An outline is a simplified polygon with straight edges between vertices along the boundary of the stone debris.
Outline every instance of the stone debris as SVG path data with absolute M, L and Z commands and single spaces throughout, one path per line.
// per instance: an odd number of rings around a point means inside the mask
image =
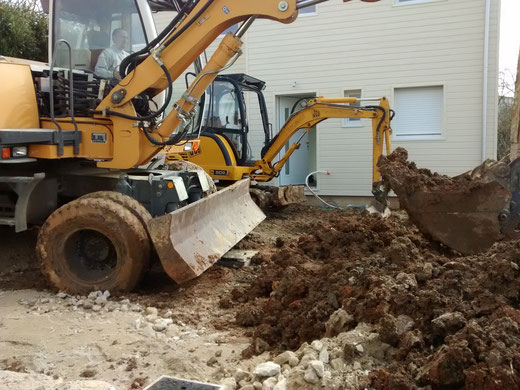
M 459 312 L 449 312 L 441 315 L 437 317 L 432 320 L 433 332 L 436 336 L 443 337 L 448 334 L 454 333 L 461 329 L 465 326 L 467 322 L 463 314 Z
M 329 363 L 329 358 L 330 358 L 328 350 L 325 348 L 321 350 L 319 356 L 319 360 L 324 363 Z
M 260 389 L 264 390 L 319 389 L 352 389 L 357 388 L 361 380 L 368 377 L 369 373 L 373 370 L 385 367 L 387 363 L 384 358 L 389 345 L 381 341 L 373 326 L 365 324 L 359 324 L 356 328 L 346 332 L 342 332 L 334 337 L 315 340 L 310 343 L 303 343 L 297 351 L 285 351 L 275 356 L 272 361 L 258 364 L 251 373 L 243 370 L 236 370 L 233 378 L 225 383 L 237 383 L 236 390 L 251 390 Z M 354 354 L 348 360 L 344 359 L 345 350 L 351 351 L 346 354 Z M 365 351 L 361 357 L 359 350 Z M 362 345 L 367 345 L 365 350 Z
M 62 311 L 64 306 L 56 306 L 55 303 L 66 306 L 70 311 L 79 312 L 85 311 L 89 313 L 104 313 L 117 311 L 124 312 L 132 311 L 138 313 L 143 311 L 142 307 L 137 303 L 131 303 L 129 299 L 123 299 L 119 302 L 109 299 L 111 295 L 109 291 L 94 291 L 85 296 L 73 296 L 63 292 L 59 292 L 54 296 L 60 301 L 56 302 L 53 298 L 44 297 L 33 299 L 22 299 L 18 303 L 35 311 L 45 312 Z M 147 321 L 154 324 L 158 318 L 158 309 L 149 307 L 146 310 L 151 317 L 147 317 Z M 165 318 L 172 318 L 172 311 L 166 313 Z
M 156 320 L 152 326 L 152 329 L 158 332 L 162 332 L 166 330 L 168 326 L 172 324 L 174 322 L 170 319 L 166 319 L 160 318 Z
M 94 305 L 95 304 L 91 301 L 93 300 L 88 299 L 86 300 L 84 300 L 82 304 L 84 310 L 85 309 L 92 309 Z
M 325 332 L 326 337 L 333 337 L 343 331 L 348 330 L 347 328 L 350 328 L 354 326 L 356 322 L 354 316 L 353 316 L 342 309 L 338 309 L 337 311 L 332 314 L 326 324 L 326 334 Z
M 313 360 L 315 361 L 311 361 L 309 365 L 313 368 L 319 378 L 322 378 L 324 374 L 324 366 L 323 362 L 318 360 Z
M 282 366 L 283 365 L 287 363 L 288 364 L 292 367 L 294 367 L 299 364 L 299 360 L 295 352 L 290 351 L 286 351 L 278 355 L 274 360 L 274 362 Z
M 323 343 L 321 342 L 322 341 L 316 340 L 311 343 L 311 347 L 317 351 L 318 352 L 320 352 L 323 348 Z
M 267 379 L 262 383 L 262 390 L 273 390 L 277 383 L 278 383 L 278 379 L 275 377 L 271 377 Z
M 312 384 L 317 384 L 320 380 L 316 372 L 313 368 L 309 367 L 305 372 L 304 376 L 304 380 L 309 383 Z
M 103 296 L 98 296 L 94 301 L 96 305 L 103 306 L 108 302 L 107 297 Z
M 281 369 L 280 365 L 273 362 L 266 362 L 258 365 L 256 367 L 253 372 L 254 375 L 261 377 L 272 377 L 277 375 L 281 373 Z
M 235 390 L 237 387 L 237 383 L 235 379 L 236 378 L 230 377 L 232 378 L 227 378 L 222 381 L 221 384 L 221 390 Z

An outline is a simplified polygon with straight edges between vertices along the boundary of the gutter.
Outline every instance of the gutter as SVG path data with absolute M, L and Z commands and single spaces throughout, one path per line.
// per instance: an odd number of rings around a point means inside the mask
M 483 97 L 482 120 L 482 162 L 486 161 L 487 155 L 487 135 L 488 131 L 487 127 L 488 111 L 488 95 L 489 51 L 490 23 L 490 16 L 491 0 L 486 0 L 485 17 L 485 26 L 484 49 L 484 60 L 483 83 Z

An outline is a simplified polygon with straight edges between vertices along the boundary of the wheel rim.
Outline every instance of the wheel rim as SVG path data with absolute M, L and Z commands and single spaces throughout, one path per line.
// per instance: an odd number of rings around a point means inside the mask
M 107 278 L 115 271 L 117 264 L 117 251 L 112 241 L 106 236 L 98 231 L 88 229 L 84 229 L 73 233 L 65 240 L 65 251 L 66 263 L 69 271 L 79 279 L 88 282 L 96 282 Z

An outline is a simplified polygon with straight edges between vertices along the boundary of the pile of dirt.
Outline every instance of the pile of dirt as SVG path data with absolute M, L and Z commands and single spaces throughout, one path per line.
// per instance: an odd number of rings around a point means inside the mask
M 398 196 L 400 205 L 424 234 L 465 255 L 480 253 L 489 249 L 494 242 L 502 238 L 499 214 L 510 206 L 511 192 L 489 173 L 485 165 L 480 166 L 474 173 L 466 173 L 453 178 L 423 169 L 419 169 L 414 162 L 409 162 L 407 150 L 398 147 L 390 156 L 380 158 L 378 165 L 384 181 Z
M 249 287 L 232 291 L 232 303 L 239 307 L 236 317 L 237 323 L 249 329 L 253 342 L 243 355 L 257 354 L 267 350 L 277 351 L 295 350 L 303 343 L 352 329 L 359 323 L 368 323 L 378 327 L 381 341 L 392 346 L 387 354 L 388 368 L 375 371 L 370 376 L 371 386 L 378 389 L 404 389 L 430 385 L 436 388 L 459 388 L 465 385 L 472 389 L 515 388 L 520 387 L 520 313 L 518 309 L 520 286 L 519 248 L 513 243 L 499 243 L 483 255 L 462 257 L 425 239 L 406 217 L 394 216 L 385 220 L 364 214 L 348 212 L 336 212 L 323 221 L 311 222 L 303 229 L 309 232 L 292 241 L 279 242 L 279 249 L 262 252 L 255 260 L 260 266 L 259 275 Z M 348 314 L 331 327 L 331 318 L 340 308 Z
M 471 181 L 468 175 L 463 175 L 453 178 L 422 168 L 418 168 L 415 162 L 408 160 L 408 151 L 402 147 L 398 147 L 389 156 L 381 156 L 378 162 L 378 167 L 384 180 L 390 183 L 393 190 L 397 192 L 405 191 L 408 195 L 421 190 L 432 191 L 446 191 L 461 190 L 461 188 L 474 186 L 476 184 Z

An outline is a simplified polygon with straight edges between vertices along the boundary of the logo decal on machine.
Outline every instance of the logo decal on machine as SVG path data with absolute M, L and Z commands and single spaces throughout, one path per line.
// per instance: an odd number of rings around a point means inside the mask
M 105 133 L 92 133 L 91 138 L 91 142 L 94 143 L 101 143 L 106 144 L 107 142 L 107 134 Z
M 227 176 L 228 175 L 228 171 L 226 170 L 214 170 L 213 173 L 215 175 Z

